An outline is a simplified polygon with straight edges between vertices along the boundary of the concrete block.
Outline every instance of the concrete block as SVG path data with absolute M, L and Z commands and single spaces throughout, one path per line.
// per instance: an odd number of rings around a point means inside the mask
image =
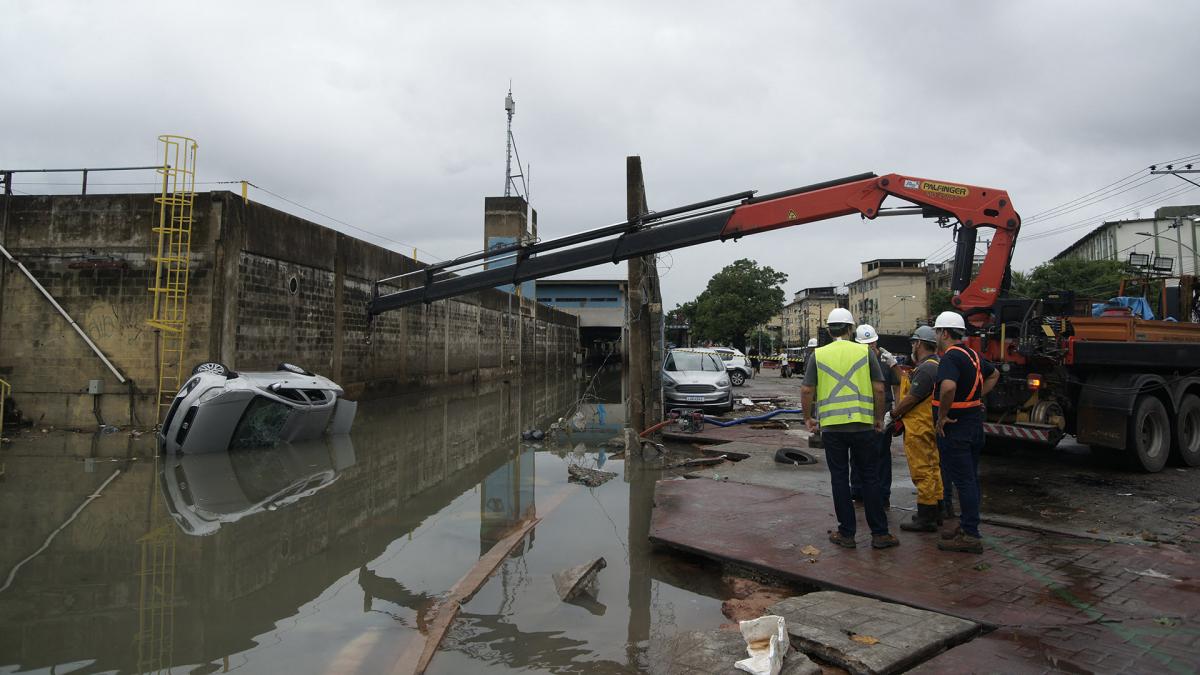
M 785 617 L 794 647 L 857 674 L 881 674 L 899 672 L 925 660 L 946 648 L 967 640 L 979 630 L 978 624 L 951 616 L 834 591 L 822 591 L 784 600 L 769 608 L 767 612 Z

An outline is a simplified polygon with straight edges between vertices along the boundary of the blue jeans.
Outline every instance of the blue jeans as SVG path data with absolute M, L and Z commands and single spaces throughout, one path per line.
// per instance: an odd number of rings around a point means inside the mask
M 890 495 L 892 479 L 891 443 L 892 437 L 888 431 L 878 435 L 878 455 L 876 465 L 882 503 L 886 505 L 890 504 Z M 851 494 L 854 499 L 862 498 L 862 477 L 861 472 L 855 470 L 852 465 L 850 473 Z
M 822 439 L 827 464 L 830 472 L 835 511 L 839 525 L 839 532 L 845 536 L 853 537 L 856 532 L 856 517 L 850 490 L 849 477 L 851 467 L 862 477 L 864 509 L 867 523 L 873 535 L 888 534 L 888 522 L 882 504 L 882 497 L 878 482 L 878 460 L 879 444 L 878 435 L 875 431 L 842 432 L 822 430 Z
M 985 438 L 981 421 L 965 421 L 946 426 L 947 435 L 936 437 L 944 475 L 948 480 L 946 487 L 947 492 L 951 483 L 957 489 L 960 503 L 960 526 L 965 533 L 979 538 L 980 508 L 981 495 L 978 477 L 979 461 Z

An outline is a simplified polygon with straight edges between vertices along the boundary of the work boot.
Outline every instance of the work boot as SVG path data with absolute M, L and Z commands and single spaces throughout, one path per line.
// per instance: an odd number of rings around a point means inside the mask
M 829 537 L 830 542 L 846 548 L 856 548 L 856 542 L 854 538 L 843 534 L 838 530 L 834 530 L 830 532 Z
M 941 503 L 942 511 L 941 509 L 941 514 L 944 519 L 948 521 L 956 518 L 956 514 L 954 510 L 952 497 L 946 497 Z
M 938 531 L 938 526 L 936 518 L 937 509 L 937 505 L 929 505 L 917 504 L 917 512 L 908 519 L 901 521 L 900 528 L 905 531 L 922 532 L 934 532 Z
M 876 549 L 884 549 L 898 546 L 901 544 L 896 537 L 889 533 L 890 534 L 876 535 L 872 535 L 872 547 Z
M 983 553 L 982 539 L 965 533 L 959 530 L 953 538 L 943 540 L 938 543 L 938 548 L 943 551 L 960 552 L 979 554 Z
M 942 529 L 940 533 L 940 538 L 943 540 L 952 540 L 960 534 L 962 533 L 961 527 L 955 525 L 955 526 Z

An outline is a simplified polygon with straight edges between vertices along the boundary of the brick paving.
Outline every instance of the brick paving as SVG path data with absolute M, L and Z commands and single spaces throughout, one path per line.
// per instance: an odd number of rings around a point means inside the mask
M 1200 569 L 1191 555 L 1171 546 L 1137 546 L 997 527 L 984 528 L 986 552 L 978 556 L 937 551 L 935 535 L 901 532 L 894 521 L 892 530 L 903 541 L 901 547 L 880 552 L 870 548 L 868 531 L 860 516 L 858 549 L 842 549 L 828 542 L 827 530 L 835 525 L 830 498 L 774 488 L 708 480 L 660 481 L 656 491 L 650 539 L 657 543 L 757 569 L 788 579 L 953 615 L 999 629 L 924 663 L 925 672 L 1197 672 L 1200 664 Z M 799 552 L 806 544 L 820 548 L 820 555 L 810 557 Z M 1172 579 L 1162 579 L 1136 574 L 1151 569 Z

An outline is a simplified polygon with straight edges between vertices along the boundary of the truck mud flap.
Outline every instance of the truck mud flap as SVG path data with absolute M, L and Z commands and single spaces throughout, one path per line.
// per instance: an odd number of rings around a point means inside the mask
M 1048 428 L 985 422 L 983 426 L 986 435 L 993 437 L 1045 444 L 1049 447 L 1054 447 L 1062 438 L 1063 432 L 1056 428 Z

